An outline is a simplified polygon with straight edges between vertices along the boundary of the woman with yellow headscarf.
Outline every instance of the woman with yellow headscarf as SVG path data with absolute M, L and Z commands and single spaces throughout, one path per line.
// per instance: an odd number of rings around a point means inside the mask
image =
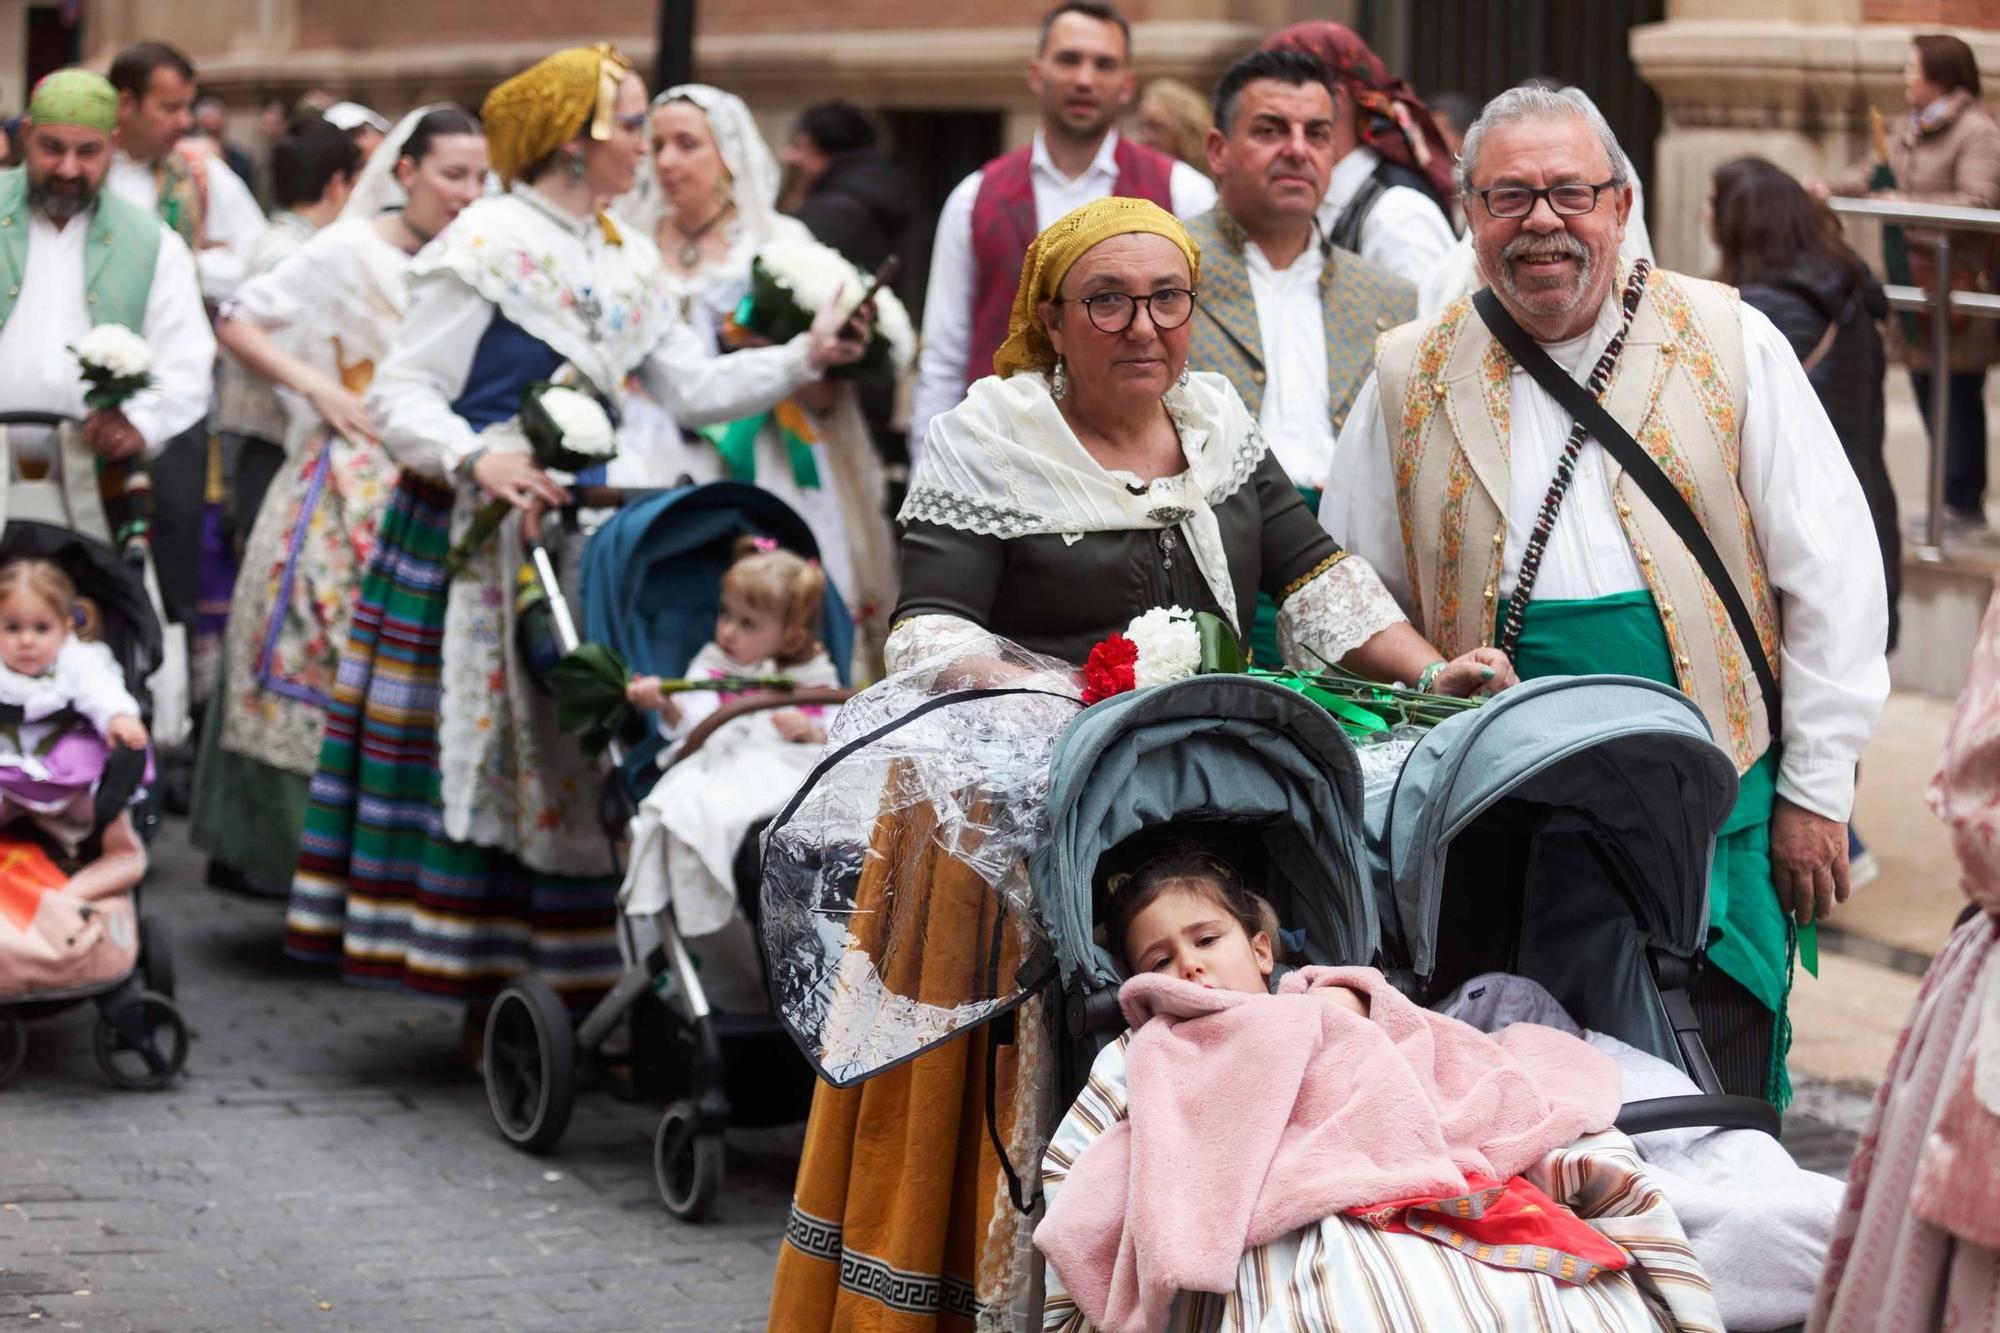
M 413 259 L 407 315 L 368 389 L 367 409 L 403 472 L 378 538 L 335 685 L 288 915 L 287 949 L 306 958 L 339 958 L 348 976 L 470 1002 L 469 1021 L 512 974 L 538 972 L 575 1007 L 587 1006 L 620 972 L 614 929 L 617 876 L 597 818 L 597 779 L 530 682 L 515 645 L 515 574 L 523 560 L 516 522 L 480 543 L 465 540 L 476 513 L 496 498 L 524 511 L 565 502 L 564 483 L 536 466 L 519 419 L 525 395 L 538 383 L 563 383 L 613 406 L 629 374 L 687 423 L 733 419 L 768 407 L 858 352 L 833 304 L 793 343 L 715 358 L 664 300 L 660 256 L 648 237 L 620 228 L 603 208 L 630 187 L 646 153 L 646 91 L 626 59 L 607 45 L 563 50 L 494 88 L 480 110 L 492 166 L 507 192 L 472 203 Z
M 1341 552 L 1302 502 L 1225 376 L 1185 370 L 1201 254 L 1179 222 L 1149 201 L 1111 197 L 1076 209 L 1043 232 L 1028 250 L 1007 340 L 961 406 L 933 420 L 902 517 L 902 598 L 886 650 L 892 672 L 958 652 L 964 673 L 989 679 L 1003 670 L 993 636 L 1075 663 L 1146 610 L 1173 605 L 1216 614 L 1245 634 L 1261 588 L 1280 601 L 1280 641 L 1296 666 L 1316 670 L 1329 661 L 1375 679 L 1420 682 L 1436 692 L 1465 695 L 1514 683 L 1506 657 L 1487 648 L 1448 663 L 1411 627 L 1366 561 Z M 799 1333 L 841 1328 L 920 1331 L 1000 1326 L 1027 1304 L 1037 1268 L 1010 1191 L 1009 1171 L 1032 1177 L 1055 1116 L 1048 1042 L 1031 1039 L 1045 1019 L 1031 1000 L 1016 1025 L 1020 1038 L 988 1053 L 994 1035 L 980 1027 L 848 1089 L 818 1088 L 772 1302 L 771 1329 Z M 949 913 L 962 876 L 923 829 L 902 829 L 879 845 L 917 848 L 928 862 L 883 858 L 901 894 L 921 893 L 929 910 Z M 960 929 L 928 928 L 923 970 L 930 977 L 951 940 L 977 937 L 978 921 Z M 995 1080 L 993 1129 L 984 1115 L 987 1078 Z M 1011 1145 L 1003 1162 L 992 1137 Z

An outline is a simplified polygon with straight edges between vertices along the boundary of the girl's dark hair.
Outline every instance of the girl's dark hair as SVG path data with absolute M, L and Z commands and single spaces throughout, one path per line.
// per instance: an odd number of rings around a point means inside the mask
M 1925 80 L 1937 85 L 1947 93 L 1963 89 L 1976 96 L 1980 94 L 1980 76 L 1975 55 L 1967 43 L 1958 37 L 1947 34 L 1922 34 L 1911 38 Z
M 1716 278 L 1733 286 L 1786 281 L 1814 259 L 1846 269 L 1857 283 L 1863 280 L 1867 265 L 1843 238 L 1836 216 L 1822 203 L 1812 198 L 1797 180 L 1766 159 L 1742 156 L 1719 165 L 1712 175 L 1715 237 L 1721 256 Z
M 1229 913 L 1250 937 L 1265 931 L 1277 949 L 1276 916 L 1266 901 L 1249 890 L 1237 869 L 1195 840 L 1171 841 L 1131 872 L 1114 874 L 1106 881 L 1108 942 L 1112 953 L 1131 971 L 1131 960 L 1125 957 L 1126 937 L 1135 918 L 1165 893 L 1184 890 L 1210 899 Z
M 278 208 L 291 209 L 320 201 L 333 177 L 345 175 L 351 183 L 358 174 L 361 162 L 360 148 L 347 133 L 318 118 L 294 122 L 272 147 L 270 163 L 273 202 Z
M 410 159 L 420 164 L 434 148 L 434 141 L 442 137 L 457 135 L 480 135 L 484 132 L 477 118 L 470 113 L 456 106 L 444 106 L 429 112 L 418 120 L 401 149 L 400 157 Z

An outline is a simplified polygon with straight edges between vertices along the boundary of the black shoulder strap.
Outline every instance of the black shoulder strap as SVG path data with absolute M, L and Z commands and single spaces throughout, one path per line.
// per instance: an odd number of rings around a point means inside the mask
M 1680 537 L 1723 603 L 1758 682 L 1774 745 L 1779 734 L 1780 696 L 1775 672 L 1758 636 L 1755 621 L 1713 543 L 1690 506 L 1659 465 L 1582 385 L 1560 368 L 1506 310 L 1488 287 L 1476 293 L 1473 303 L 1483 322 L 1518 364 L 1542 386 L 1620 465 Z
M 1361 252 L 1361 234 L 1368 216 L 1388 187 L 1378 174 L 1370 174 L 1336 218 L 1329 239 L 1333 244 L 1356 253 Z

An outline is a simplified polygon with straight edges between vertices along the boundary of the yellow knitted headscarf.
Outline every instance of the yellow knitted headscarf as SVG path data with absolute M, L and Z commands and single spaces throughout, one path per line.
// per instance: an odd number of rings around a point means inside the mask
M 1040 317 L 1039 304 L 1055 297 L 1065 276 L 1084 253 L 1106 239 L 1123 234 L 1155 234 L 1173 241 L 1188 258 L 1192 285 L 1199 285 L 1200 249 L 1173 214 L 1147 200 L 1124 197 L 1109 197 L 1078 207 L 1042 231 L 1030 245 L 1024 257 L 1021 279 L 1010 318 L 1008 337 L 994 355 L 994 372 L 1003 379 L 1025 370 L 1049 371 L 1058 358 Z
M 563 49 L 491 89 L 480 111 L 493 170 L 511 187 L 522 171 L 586 129 L 593 140 L 604 141 L 611 136 L 618 88 L 631 67 L 630 61 L 609 44 Z

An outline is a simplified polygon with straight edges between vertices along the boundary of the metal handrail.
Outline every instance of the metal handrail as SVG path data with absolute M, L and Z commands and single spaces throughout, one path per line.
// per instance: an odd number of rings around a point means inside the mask
M 1912 553 L 1926 563 L 1941 561 L 1945 473 L 1949 409 L 1950 313 L 1980 318 L 2000 318 L 2000 296 L 1974 292 L 1955 292 L 1950 289 L 1953 232 L 2000 233 L 2000 210 L 1866 198 L 1833 198 L 1826 201 L 1836 213 L 1873 220 L 1884 225 L 1909 225 L 1937 229 L 1932 243 L 1935 267 L 1934 285 L 1928 290 L 1907 284 L 1888 285 L 1884 290 L 1893 309 L 1930 311 L 1932 353 L 1929 472 L 1923 541 Z

